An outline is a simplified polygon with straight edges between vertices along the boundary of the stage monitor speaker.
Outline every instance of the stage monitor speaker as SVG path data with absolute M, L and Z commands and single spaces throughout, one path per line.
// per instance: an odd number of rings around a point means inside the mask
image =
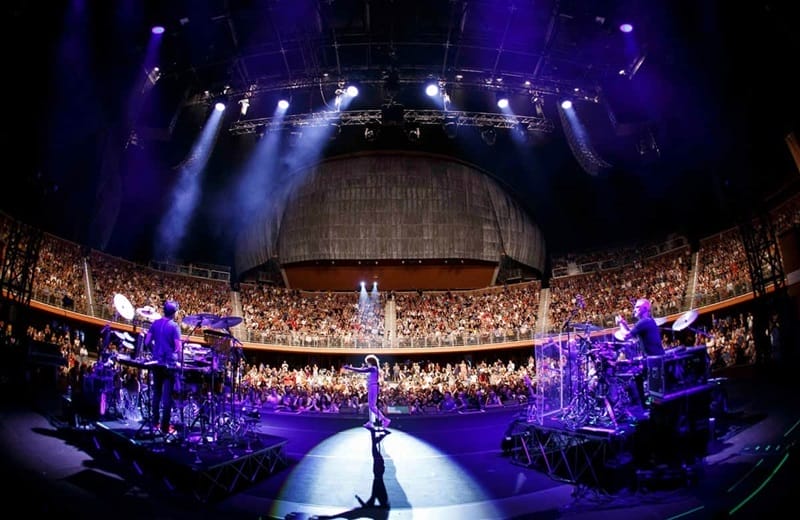
M 671 350 L 663 356 L 651 356 L 647 358 L 647 377 L 649 394 L 658 397 L 666 397 L 676 392 L 706 384 L 709 376 L 709 364 L 707 351 L 705 346 L 687 348 L 679 347 Z
M 643 427 L 641 433 L 645 440 L 644 445 L 652 458 L 661 463 L 693 463 L 707 455 L 710 438 L 709 422 L 711 411 L 713 385 L 706 385 L 696 388 L 679 392 L 677 397 L 666 399 L 655 399 L 650 408 L 650 419 Z

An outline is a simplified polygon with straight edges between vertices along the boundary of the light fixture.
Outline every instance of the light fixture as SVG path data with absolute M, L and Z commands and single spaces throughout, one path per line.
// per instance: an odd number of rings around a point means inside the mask
M 406 133 L 408 140 L 412 143 L 418 143 L 421 139 L 421 128 L 415 124 L 410 126 L 406 129 Z
M 493 146 L 496 141 L 496 132 L 493 126 L 484 126 L 481 131 L 481 137 L 484 142 L 489 146 Z
M 238 102 L 240 106 L 240 113 L 242 116 L 246 115 L 250 105 L 250 99 L 245 97 Z
M 499 93 L 498 92 L 496 104 L 497 102 L 497 107 L 501 109 L 507 109 L 509 106 L 509 100 L 507 94 L 503 93 Z
M 458 133 L 458 116 L 451 114 L 446 114 L 442 125 L 446 136 L 451 139 L 456 138 Z
M 369 122 L 365 128 L 364 133 L 364 137 L 366 141 L 370 142 L 374 142 L 378 137 L 380 133 L 380 123 L 376 122 Z
M 516 135 L 517 139 L 522 143 L 527 143 L 529 136 L 528 130 L 529 126 L 528 123 L 522 122 L 518 122 L 513 128 L 514 135 Z

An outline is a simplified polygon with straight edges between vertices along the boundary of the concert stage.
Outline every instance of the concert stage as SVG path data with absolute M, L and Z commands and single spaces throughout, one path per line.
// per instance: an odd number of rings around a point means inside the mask
M 255 432 L 249 432 L 239 438 L 182 440 L 161 435 L 156 436 L 143 430 L 140 425 L 128 421 L 114 420 L 96 421 L 91 431 L 95 448 L 111 453 L 120 464 L 128 464 L 140 476 L 149 475 L 162 482 L 169 491 L 189 496 L 201 503 L 223 499 L 272 474 L 287 464 L 284 448 L 288 440 L 281 437 Z

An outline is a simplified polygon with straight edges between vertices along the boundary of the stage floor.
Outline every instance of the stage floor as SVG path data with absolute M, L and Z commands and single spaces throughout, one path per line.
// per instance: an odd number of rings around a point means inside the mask
M 388 435 L 376 435 L 362 427 L 363 417 L 264 413 L 251 433 L 251 446 L 203 446 L 166 456 L 171 448 L 165 446 L 160 458 L 175 466 L 194 467 L 202 475 L 219 466 L 233 466 L 241 474 L 232 491 L 209 500 L 185 492 L 166 470 L 161 476 L 142 458 L 133 460 L 121 448 L 110 447 L 103 430 L 115 431 L 124 425 L 97 424 L 85 429 L 65 428 L 47 399 L 21 404 L 5 393 L 0 426 L 5 474 L 14 477 L 3 493 L 15 498 L 34 489 L 36 499 L 25 502 L 26 511 L 92 518 L 237 518 L 469 518 L 546 519 L 559 518 L 708 518 L 726 516 L 745 518 L 777 510 L 799 474 L 797 461 L 789 456 L 800 433 L 800 413 L 795 380 L 743 373 L 727 379 L 727 412 L 717 420 L 703 463 L 690 474 L 665 467 L 652 467 L 634 487 L 609 492 L 586 485 L 558 481 L 540 470 L 515 463 L 501 446 L 509 425 L 519 418 L 520 409 L 503 409 L 463 415 L 409 417 L 395 415 Z M 272 456 L 248 467 L 246 459 L 264 447 Z M 367 500 L 372 496 L 388 503 L 388 507 L 362 507 L 358 499 Z M 225 487 L 233 481 L 232 475 L 215 476 Z M 135 447 L 152 451 L 160 447 L 140 442 Z

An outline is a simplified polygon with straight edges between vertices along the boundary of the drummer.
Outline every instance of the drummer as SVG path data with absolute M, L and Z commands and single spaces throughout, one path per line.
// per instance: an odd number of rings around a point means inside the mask
M 637 320 L 636 324 L 631 327 L 621 315 L 616 315 L 616 324 L 620 326 L 625 332 L 623 340 L 627 341 L 632 339 L 636 339 L 638 343 L 640 353 L 645 356 L 659 356 L 665 353 L 662 342 L 660 329 L 651 315 L 651 303 L 648 299 L 640 298 L 634 304 L 633 314 Z
M 662 342 L 659 327 L 651 315 L 651 303 L 648 299 L 640 298 L 635 301 L 633 313 L 637 320 L 636 324 L 632 328 L 621 315 L 617 315 L 616 322 L 624 333 L 622 340 L 626 341 L 636 339 L 638 343 L 638 349 L 645 359 L 650 356 L 659 356 L 665 354 Z M 648 365 L 644 362 L 641 371 L 633 378 L 637 395 L 633 396 L 633 404 L 647 406 L 648 402 L 644 382 L 647 377 Z

